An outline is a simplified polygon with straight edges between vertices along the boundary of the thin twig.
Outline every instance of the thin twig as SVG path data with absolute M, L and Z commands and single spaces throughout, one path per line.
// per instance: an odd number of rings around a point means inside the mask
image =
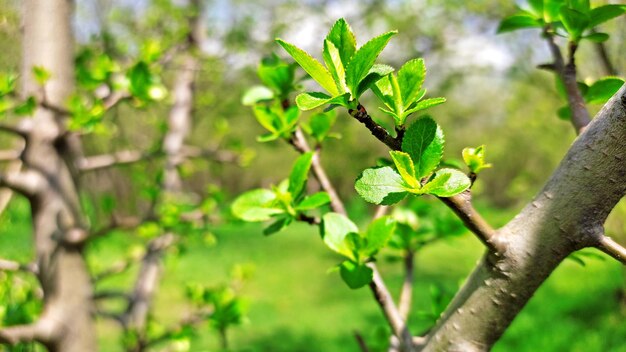
M 601 235 L 597 248 L 620 262 L 626 266 L 626 248 L 621 245 L 612 239 L 612 238 L 605 235 Z
M 36 274 L 38 273 L 38 265 L 35 263 L 31 263 L 25 264 L 14 261 L 4 259 L 0 259 L 0 271 L 18 271 L 31 273 Z
M 367 112 L 363 106 L 359 104 L 355 110 L 351 109 L 348 111 L 350 115 L 363 124 L 367 127 L 374 136 L 393 150 L 401 150 L 401 139 L 405 133 L 399 133 L 397 138 L 392 137 L 387 131 L 387 130 L 375 122 Z
M 359 347 L 360 351 L 365 352 L 369 352 L 369 349 L 363 337 L 360 332 L 356 331 L 353 332 L 355 333 L 353 333 Z
M 407 250 L 404 257 L 404 274 L 405 274 L 400 296 L 399 300 L 398 309 L 401 317 L 405 322 L 408 321 L 409 311 L 410 313 L 412 302 L 413 287 L 414 277 L 414 252 L 411 250 Z

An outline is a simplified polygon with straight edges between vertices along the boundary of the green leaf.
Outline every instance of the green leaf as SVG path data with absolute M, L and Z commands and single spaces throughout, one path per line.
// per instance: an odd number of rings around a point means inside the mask
M 289 216 L 283 216 L 271 224 L 263 230 L 263 235 L 268 236 L 278 232 L 287 227 L 293 221 L 293 217 Z
M 264 101 L 268 101 L 273 99 L 275 95 L 273 91 L 268 88 L 264 86 L 254 86 L 245 92 L 242 98 L 241 103 L 246 106 L 252 106 L 257 103 Z
M 538 17 L 541 18 L 543 17 L 544 9 L 544 0 L 528 0 L 529 5 L 532 12 L 534 14 Z
M 413 107 L 412 107 L 404 112 L 404 117 L 405 117 L 409 115 L 418 111 L 424 110 L 429 108 L 435 106 L 442 104 L 446 102 L 446 98 L 440 97 L 436 97 L 438 98 L 431 98 L 420 101 Z
M 603 33 L 597 32 L 599 33 L 592 33 L 581 38 L 586 39 L 596 43 L 601 43 L 606 41 L 609 39 L 609 35 L 607 33 Z
M 542 22 L 533 16 L 529 14 L 515 14 L 501 21 L 497 30 L 498 34 L 529 28 L 539 28 L 543 26 Z
M 129 80 L 129 90 L 132 95 L 142 99 L 149 99 L 149 89 L 153 83 L 153 79 L 148 64 L 142 61 L 138 61 L 127 73 L 127 76 Z
M 327 204 L 331 202 L 330 196 L 325 192 L 319 192 L 312 195 L 306 197 L 296 206 L 296 210 L 303 211 L 315 209 Z
M 348 23 L 342 17 L 336 21 L 326 38 L 329 41 L 338 49 L 343 67 L 347 67 L 354 54 L 356 51 L 356 39 Z
M 413 162 L 409 154 L 399 151 L 390 151 L 390 154 L 397 170 L 403 179 L 410 187 L 415 188 L 420 188 L 419 180 L 416 179 L 415 174 L 415 170 Z
M 355 263 L 351 261 L 344 261 L 340 267 L 340 275 L 344 282 L 352 289 L 357 289 L 362 287 L 368 284 L 372 281 L 373 275 L 373 270 L 366 265 L 362 264 Z
M 358 228 L 352 221 L 342 214 L 331 212 L 326 214 L 322 217 L 322 221 L 320 229 L 324 243 L 332 250 L 344 256 L 354 260 L 354 255 L 345 240 L 349 233 L 358 233 Z
M 590 21 L 589 15 L 583 13 L 573 9 L 563 6 L 560 11 L 561 20 L 565 28 L 569 34 L 571 40 L 577 42 L 580 38 L 582 34 L 589 25 Z
M 42 86 L 46 84 L 49 79 L 51 78 L 51 74 L 45 67 L 41 66 L 34 66 L 32 69 L 33 74 L 35 79 L 38 84 Z
M 355 189 L 363 199 L 371 203 L 389 205 L 396 203 L 403 199 L 406 195 L 408 186 L 403 180 L 401 176 L 391 167 L 386 166 L 378 168 L 370 168 L 363 171 L 355 183 Z
M 435 177 L 423 187 L 422 191 L 425 193 L 435 195 L 441 197 L 450 197 L 458 194 L 464 191 L 470 187 L 471 182 L 467 176 L 462 172 L 458 170 L 445 168 L 440 170 L 435 173 Z
M 371 88 L 375 95 L 391 110 L 395 110 L 395 107 L 393 95 L 393 91 L 390 78 L 391 74 L 382 78 L 375 83 Z
M 388 216 L 383 216 L 371 222 L 366 231 L 365 236 L 367 240 L 366 255 L 372 256 L 385 246 L 395 231 L 396 225 L 396 221 L 392 218 Z
M 276 198 L 275 192 L 265 189 L 256 189 L 244 193 L 237 198 L 231 207 L 231 210 L 234 216 L 245 221 L 254 222 L 259 222 L 269 220 L 274 215 L 284 213 L 284 210 L 273 206 L 273 202 Z
M 293 199 L 298 199 L 301 195 L 305 188 L 308 175 L 311 165 L 312 160 L 314 153 L 312 152 L 308 152 L 301 155 L 296 159 L 289 177 L 289 183 L 288 192 L 292 194 Z
M 258 122 L 266 129 L 272 133 L 276 135 L 279 131 L 281 126 L 280 118 L 269 106 L 258 105 L 253 107 L 253 111 Z
M 400 88 L 403 104 L 407 107 L 417 100 L 420 93 L 425 79 L 426 71 L 426 67 L 423 59 L 414 59 L 407 62 L 402 66 L 398 72 L 398 83 Z
M 272 53 L 272 55 L 263 59 L 257 69 L 257 73 L 262 82 L 273 90 L 282 99 L 286 98 L 289 93 L 294 90 L 294 81 L 296 64 L 288 64 L 283 61 L 276 55 Z
M 544 0 L 544 13 L 543 17 L 546 23 L 552 23 L 560 21 L 560 9 L 564 4 L 566 0 Z
M 374 86 L 374 84 L 384 77 L 388 75 L 394 71 L 394 68 L 390 66 L 382 64 L 374 64 L 367 75 L 358 85 L 357 92 L 354 96 L 355 99 L 357 99 L 368 89 Z
M 0 72 L 0 97 L 1 97 L 14 91 L 15 89 L 16 84 L 18 76 L 13 74 L 4 72 Z
M 301 49 L 291 44 L 280 39 L 276 40 L 294 59 L 312 78 L 333 96 L 340 94 L 331 75 L 327 69 L 318 61 Z
M 598 25 L 620 16 L 626 13 L 626 5 L 605 5 L 592 9 L 590 12 L 590 22 L 589 26 L 594 27 Z
M 572 115 L 571 112 L 569 105 L 567 105 L 562 107 L 557 110 L 557 115 L 559 119 L 568 121 L 571 120 Z
M 319 142 L 324 141 L 329 134 L 330 130 L 334 124 L 336 119 L 336 114 L 333 110 L 328 112 L 315 114 L 311 118 L 308 126 L 310 130 L 310 134 Z
M 484 144 L 476 148 L 464 148 L 462 152 L 462 156 L 465 163 L 468 167 L 470 171 L 477 174 L 483 169 L 491 167 L 491 164 L 485 163 L 485 149 Z
M 428 117 L 424 117 L 413 123 L 407 130 L 403 139 L 402 146 L 402 150 L 410 155 L 415 165 L 416 177 L 419 179 L 427 176 L 432 173 L 439 163 L 443 154 L 444 140 L 444 136 L 442 131 L 435 121 Z
M 343 64 L 341 60 L 340 54 L 338 50 L 333 43 L 327 40 L 324 41 L 323 56 L 324 61 L 330 72 L 333 78 L 338 91 L 342 93 L 348 90 L 346 86 L 345 79 L 345 69 Z
M 624 80 L 620 78 L 616 77 L 606 77 L 608 78 L 601 79 L 592 84 L 589 88 L 585 95 L 585 99 L 588 103 L 593 104 L 603 104 L 607 102 L 624 84 Z
M 590 1 L 588 0 L 569 0 L 569 6 L 570 8 L 583 14 L 588 14 L 590 11 Z
M 34 113 L 36 109 L 37 105 L 34 97 L 30 96 L 24 101 L 20 104 L 14 108 L 14 113 L 21 116 L 32 116 Z
M 346 82 L 348 87 L 354 96 L 358 91 L 358 87 L 361 82 L 369 72 L 381 52 L 387 44 L 392 36 L 398 32 L 396 31 L 391 31 L 374 38 L 369 41 L 360 48 L 354 55 L 352 59 L 346 68 Z
M 306 92 L 298 95 L 295 100 L 297 105 L 299 109 L 305 111 L 313 109 L 319 107 L 323 105 L 331 104 L 335 104 L 344 106 L 349 95 L 348 93 L 334 97 L 331 97 L 323 93 L 319 92 Z

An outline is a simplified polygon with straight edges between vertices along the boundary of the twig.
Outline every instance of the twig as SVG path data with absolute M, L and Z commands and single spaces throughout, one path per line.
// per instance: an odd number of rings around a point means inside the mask
M 18 343 L 29 342 L 45 342 L 47 336 L 40 321 L 29 324 L 11 326 L 0 329 L 0 343 L 14 345 Z
M 359 104 L 356 109 L 348 109 L 349 114 L 367 127 L 374 136 L 393 150 L 401 150 L 401 139 L 404 133 L 399 133 L 397 138 L 392 137 L 384 128 L 376 123 L 367 112 L 363 106 Z
M 17 150 L 0 150 L 0 162 L 14 161 L 18 160 L 21 154 L 21 151 Z
M 399 300 L 398 309 L 401 317 L 405 322 L 408 321 L 408 316 L 411 308 L 412 302 L 413 285 L 414 277 L 414 252 L 411 250 L 407 250 L 404 257 L 404 274 L 405 274 L 400 296 Z
M 375 298 L 382 310 L 392 330 L 394 335 L 398 337 L 402 342 L 402 346 L 401 350 L 406 351 L 412 351 L 412 337 L 405 322 L 402 318 L 397 308 L 394 303 L 391 295 L 386 287 L 378 270 L 372 262 L 367 265 L 373 270 L 373 279 L 369 286 Z
M 626 266 L 626 248 L 621 245 L 613 240 L 612 238 L 605 235 L 602 235 L 599 240 L 597 247 L 599 249 L 608 255 L 612 257 L 620 262 Z
M 354 331 L 354 333 L 353 333 L 359 347 L 360 351 L 365 352 L 369 352 L 369 349 L 362 335 L 358 331 Z
M 551 32 L 550 27 L 544 28 L 544 34 L 553 57 L 555 70 L 562 80 L 565 87 L 568 103 L 572 114 L 571 121 L 575 129 L 577 134 L 581 133 L 591 120 L 590 115 L 586 107 L 584 99 L 578 87 L 576 66 L 575 61 L 575 55 L 577 48 L 577 43 L 570 42 L 568 48 L 568 62 L 565 63 L 562 53 L 555 41 L 554 35 Z
M 4 124 L 0 124 L 0 131 L 9 133 L 14 134 L 21 137 L 25 139 L 28 137 L 28 132 L 25 128 L 14 126 Z
M 0 187 L 5 187 L 10 189 L 27 197 L 31 197 L 38 193 L 43 187 L 47 181 L 40 173 L 33 170 L 24 170 L 26 171 L 14 172 L 10 172 L 3 175 L 0 173 Z
M 18 271 L 31 273 L 36 274 L 39 272 L 37 263 L 31 263 L 25 264 L 14 261 L 4 259 L 0 259 L 0 271 Z
M 95 275 L 92 280 L 95 282 L 98 282 L 110 277 L 124 272 L 130 268 L 133 262 L 130 261 L 120 261 L 103 271 Z
M 328 194 L 331 200 L 330 206 L 333 211 L 345 215 L 347 215 L 344 205 L 330 180 L 327 175 L 324 168 L 321 164 L 319 152 L 321 151 L 318 148 L 313 155 L 311 167 L 313 171 L 313 174 L 320 184 L 321 188 Z M 292 136 L 292 138 L 289 142 L 293 145 L 295 149 L 301 153 L 305 153 L 311 151 L 311 149 L 307 142 L 305 137 L 299 127 L 297 128 Z
M 143 161 L 156 156 L 161 153 L 146 153 L 134 150 L 125 150 L 114 153 L 85 157 L 77 162 L 77 167 L 79 170 L 84 172 L 93 171 L 106 168 Z
M 95 300 L 114 299 L 116 299 L 114 298 L 127 300 L 131 298 L 130 297 L 128 293 L 122 291 L 108 290 L 103 290 L 105 291 L 101 291 L 94 293 L 93 298 Z

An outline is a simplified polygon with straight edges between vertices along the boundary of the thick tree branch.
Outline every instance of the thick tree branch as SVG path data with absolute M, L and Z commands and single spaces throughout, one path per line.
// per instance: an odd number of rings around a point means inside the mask
M 429 334 L 423 351 L 447 351 L 451 350 L 474 351 L 488 350 L 499 338 L 544 281 L 568 255 L 580 248 L 598 246 L 598 236 L 609 213 L 626 193 L 626 96 L 625 85 L 608 102 L 574 143 L 548 182 L 532 201 L 513 219 L 496 233 L 498 240 L 506 244 L 506 251 L 499 256 L 491 254 L 485 255 Z M 605 240 L 605 246 L 621 256 L 622 250 Z
M 19 343 L 36 342 L 44 342 L 44 335 L 40 325 L 36 322 L 31 324 L 11 326 L 0 329 L 0 343 L 5 344 L 14 345 Z
M 11 172 L 4 174 L 0 174 L 0 187 L 5 187 L 17 193 L 19 193 L 29 198 L 34 196 L 44 188 L 47 183 L 46 179 L 38 172 L 33 170 L 24 170 L 26 171 Z
M 608 255 L 619 261 L 626 266 L 626 248 L 621 245 L 612 239 L 612 238 L 605 235 L 601 235 L 597 248 L 599 249 Z

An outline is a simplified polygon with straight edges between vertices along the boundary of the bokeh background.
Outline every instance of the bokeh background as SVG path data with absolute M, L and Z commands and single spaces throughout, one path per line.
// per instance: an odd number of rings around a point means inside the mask
M 316 230 L 300 223 L 269 238 L 262 236 L 262 225 L 239 223 L 228 214 L 228 207 L 236 195 L 248 189 L 275 184 L 286 177 L 296 153 L 286 143 L 256 143 L 256 136 L 263 132 L 249 108 L 240 104 L 244 90 L 258 83 L 255 73 L 259 60 L 272 53 L 287 57 L 273 41 L 278 36 L 318 56 L 324 36 L 336 18 L 345 17 L 354 29 L 359 45 L 375 35 L 394 28 L 399 30 L 379 60 L 398 68 L 409 58 L 424 57 L 428 71 L 425 85 L 432 96 L 446 96 L 447 103 L 430 111 L 446 133 L 446 160 L 459 160 L 463 147 L 485 144 L 492 168 L 482 173 L 472 192 L 478 207 L 495 227 L 502 225 L 539 191 L 576 136 L 569 123 L 558 119 L 556 112 L 564 103 L 556 91 L 553 76 L 536 66 L 550 61 L 548 49 L 536 29 L 496 36 L 498 21 L 515 10 L 516 2 L 503 0 L 453 1 L 364 0 L 356 1 L 219 0 L 206 2 L 207 29 L 203 63 L 199 72 L 193 131 L 189 142 L 202 146 L 218 146 L 237 150 L 245 155 L 244 165 L 220 164 L 200 161 L 183 165 L 186 190 L 201 193 L 219 188 L 221 214 L 212 226 L 212 246 L 205 241 L 191 242 L 184 249 L 167 257 L 163 286 L 157 297 L 155 317 L 166 324 L 177 319 L 190 309 L 184 298 L 184 286 L 191 282 L 218 284 L 227 280 L 232 269 L 246 272 L 240 291 L 247 301 L 247 320 L 228 332 L 233 351 L 358 351 L 353 332 L 361 333 L 372 347 L 383 348 L 388 330 L 369 290 L 350 290 L 331 269 L 340 259 L 324 247 Z M 626 351 L 626 326 L 625 273 L 619 264 L 590 249 L 565 262 L 546 282 L 495 347 L 495 351 Z M 168 46 L 183 25 L 160 0 L 77 0 L 74 26 L 78 45 L 103 47 L 121 57 L 133 57 L 147 38 Z M 409 322 L 413 332 L 425 331 L 482 254 L 481 244 L 463 230 L 426 247 L 418 253 L 414 311 Z M 357 197 L 352 185 L 359 172 L 386 154 L 385 148 L 344 112 L 339 113 L 335 129 L 342 137 L 331 141 L 322 154 L 323 163 L 356 221 L 364 225 L 374 209 Z M 107 132 L 85 139 L 85 148 L 91 155 L 117 148 L 150 149 L 161 129 L 170 104 L 166 102 L 147 108 L 121 106 L 103 121 Z M 97 218 L 107 200 L 115 199 L 115 209 L 123 213 L 136 213 L 147 205 L 140 193 L 156 163 L 148 163 L 91 174 L 86 180 L 92 215 Z M 27 261 L 32 255 L 28 202 L 17 197 L 0 217 L 0 257 Z M 20 22 L 20 0 L 0 0 L 0 71 L 18 71 L 21 55 Z M 117 261 L 136 245 L 134 237 L 119 232 L 95 243 L 89 249 L 89 261 L 94 268 Z M 612 37 L 605 45 L 616 69 L 626 73 L 626 18 L 621 17 L 602 29 Z M 604 75 L 595 46 L 586 42 L 579 50 L 580 79 L 594 81 Z M 403 272 L 391 252 L 382 254 L 380 266 L 393 292 L 399 292 Z M 626 203 L 617 206 L 607 224 L 607 234 L 626 242 Z M 208 327 L 199 329 L 191 342 L 191 351 L 218 351 L 216 333 Z M 119 333 L 111 322 L 99 321 L 102 351 L 121 351 Z M 26 304 L 17 286 L 2 288 L 0 296 L 7 307 Z M 106 283 L 113 287 L 131 282 L 134 268 Z M 426 201 L 425 206 L 450 222 L 454 222 L 439 203 Z M 176 76 L 176 65 L 163 67 L 165 85 Z M 367 95 L 363 105 L 374 104 Z M 589 106 L 593 113 L 601 106 Z

